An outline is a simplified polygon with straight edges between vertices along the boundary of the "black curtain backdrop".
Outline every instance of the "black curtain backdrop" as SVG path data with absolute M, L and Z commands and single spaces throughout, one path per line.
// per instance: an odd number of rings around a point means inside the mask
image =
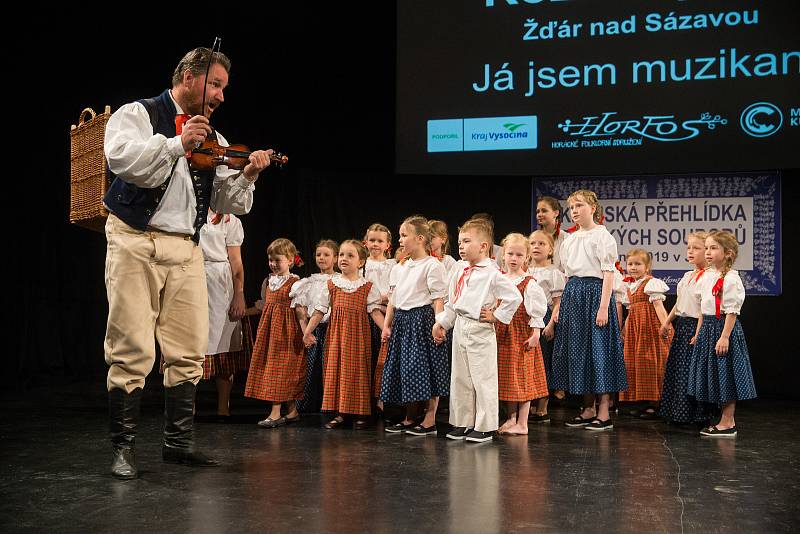
M 105 236 L 69 225 L 69 129 L 85 106 L 100 111 L 107 103 L 115 109 L 128 101 L 157 94 L 168 86 L 171 73 L 183 53 L 196 46 L 210 46 L 215 35 L 223 36 L 222 49 L 234 63 L 225 103 L 211 121 L 232 142 L 282 150 L 292 159 L 285 171 L 267 170 L 257 183 L 253 212 L 242 217 L 246 235 L 243 250 L 247 303 L 252 303 L 267 272 L 266 247 L 273 238 L 286 237 L 295 242 L 307 264 L 296 272 L 303 277 L 314 271 L 313 247 L 320 238 L 361 238 L 368 224 L 381 221 L 395 231 L 405 216 L 416 213 L 445 220 L 452 231 L 471 214 L 482 210 L 494 214 L 498 237 L 510 231 L 530 231 L 531 178 L 394 175 L 395 2 L 323 5 L 300 2 L 268 2 L 246 16 L 220 13 L 220 5 L 198 6 L 188 22 L 171 12 L 106 15 L 102 21 L 65 10 L 31 26 L 21 41 L 23 70 L 31 82 L 26 119 L 19 127 L 42 148 L 32 168 L 17 181 L 23 202 L 14 202 L 24 229 L 14 247 L 9 307 L 11 312 L 6 370 L 12 385 L 5 393 L 63 381 L 104 381 L 103 341 L 107 308 L 104 283 Z M 784 295 L 748 298 L 741 318 L 748 340 L 757 386 L 761 397 L 800 398 L 794 379 L 794 346 L 788 343 L 799 291 L 792 270 L 798 257 L 789 225 L 784 225 Z M 784 170 L 782 212 L 790 216 L 800 197 L 799 170 Z

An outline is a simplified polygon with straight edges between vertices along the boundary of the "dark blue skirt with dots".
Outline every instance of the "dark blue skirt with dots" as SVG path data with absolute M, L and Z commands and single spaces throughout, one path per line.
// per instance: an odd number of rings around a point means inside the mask
M 542 335 L 540 338 L 540 343 L 548 388 L 552 390 L 553 389 L 550 385 L 552 382 L 552 357 L 555 338 L 548 340 Z M 549 323 L 552 316 L 552 311 L 549 307 L 543 319 L 545 327 Z M 557 332 L 557 324 L 555 329 Z
M 370 315 L 369 320 L 371 335 L 371 376 L 374 375 L 381 346 L 382 329 L 374 321 Z
M 399 404 L 428 400 L 433 397 L 449 395 L 450 379 L 450 363 L 445 344 L 437 345 L 433 342 L 432 331 L 435 320 L 432 306 L 428 305 L 408 310 L 395 310 L 388 350 L 381 382 L 381 399 L 385 402 Z
M 700 402 L 687 394 L 687 389 L 691 359 L 694 346 L 690 344 L 690 340 L 696 334 L 697 319 L 690 317 L 677 317 L 674 324 L 675 333 L 672 342 L 666 364 L 659 415 L 669 421 L 679 423 L 698 423 L 708 421 L 712 416 L 714 411 L 712 405 L 704 402 Z
M 608 308 L 608 325 L 599 328 L 595 323 L 602 292 L 602 280 L 594 277 L 570 277 L 562 296 L 558 327 L 553 348 L 551 389 L 562 390 L 575 394 L 607 393 L 627 390 L 628 385 L 621 338 L 614 296 L 612 292 Z
M 692 354 L 689 370 L 687 393 L 699 401 L 714 403 L 720 406 L 734 400 L 748 400 L 756 397 L 756 390 L 751 369 L 748 350 L 741 323 L 738 318 L 730 335 L 728 353 L 723 357 L 716 355 L 715 348 L 724 327 L 725 315 L 719 317 L 704 315 L 702 324 Z
M 323 370 L 324 344 L 327 331 L 328 323 L 320 323 L 315 329 L 313 333 L 317 340 L 316 344 L 306 350 L 307 360 L 307 375 L 304 388 L 304 395 L 303 399 L 297 401 L 297 405 L 298 411 L 306 413 L 316 413 L 320 412 L 323 394 Z

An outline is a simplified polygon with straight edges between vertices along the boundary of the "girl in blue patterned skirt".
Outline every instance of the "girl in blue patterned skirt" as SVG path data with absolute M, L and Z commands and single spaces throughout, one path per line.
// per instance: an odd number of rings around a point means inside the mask
M 610 393 L 628 389 L 616 303 L 612 293 L 617 249 L 615 240 L 604 226 L 600 225 L 601 209 L 596 194 L 587 190 L 579 190 L 570 195 L 568 201 L 571 217 L 579 228 L 564 241 L 561 251 L 561 259 L 568 281 L 562 296 L 553 354 L 552 368 L 553 388 L 584 396 L 584 408 L 580 414 L 564 424 L 570 427 L 582 427 L 594 431 L 610 430 L 613 426 L 609 413 Z M 595 410 L 595 398 L 599 394 L 599 407 Z
M 695 339 L 698 321 L 701 314 L 699 302 L 695 298 L 695 289 L 706 272 L 705 247 L 706 232 L 694 232 L 687 237 L 687 261 L 695 266 L 694 270 L 686 272 L 677 286 L 677 300 L 660 332 L 664 336 L 668 335 L 670 325 L 674 325 L 674 333 L 666 365 L 659 415 L 669 423 L 707 423 L 711 416 L 709 404 L 697 401 L 687 394 L 689 370 Z
M 388 351 L 383 369 L 381 388 L 381 400 L 385 403 L 403 404 L 407 406 L 406 418 L 395 425 L 385 427 L 386 431 L 392 433 L 406 433 L 419 436 L 436 436 L 435 418 L 439 397 L 448 395 L 450 386 L 450 365 L 445 346 L 434 344 L 432 332 L 435 321 L 434 314 L 443 311 L 443 299 L 447 291 L 444 268 L 439 260 L 429 255 L 431 239 L 431 231 L 427 220 L 421 216 L 413 216 L 406 219 L 400 227 L 400 242 L 408 256 L 405 260 L 394 268 L 392 278 L 394 285 L 391 290 L 382 337 L 388 344 Z M 424 400 L 427 405 L 425 417 L 419 424 L 415 424 L 411 415 L 413 404 Z
M 709 270 L 700 281 L 695 294 L 700 304 L 701 311 L 696 340 L 689 371 L 687 392 L 700 402 L 714 403 L 721 407 L 722 415 L 719 422 L 702 430 L 700 435 L 714 437 L 736 437 L 737 431 L 734 416 L 737 400 L 755 399 L 756 393 L 746 341 L 738 316 L 745 298 L 745 290 L 738 272 L 731 268 L 738 254 L 738 244 L 734 235 L 724 231 L 710 232 L 705 242 L 705 257 L 709 265 Z

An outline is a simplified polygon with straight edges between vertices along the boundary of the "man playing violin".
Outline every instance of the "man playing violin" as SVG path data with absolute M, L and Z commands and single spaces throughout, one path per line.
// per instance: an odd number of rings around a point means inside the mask
M 107 386 L 109 393 L 110 431 L 113 452 L 112 475 L 123 480 L 137 477 L 134 442 L 145 378 L 155 363 L 155 340 L 159 345 L 164 359 L 165 413 L 163 461 L 194 466 L 215 466 L 217 462 L 195 449 L 193 439 L 193 410 L 196 385 L 201 377 L 208 332 L 208 307 L 203 255 L 197 241 L 210 206 L 217 213 L 245 214 L 251 210 L 255 180 L 270 163 L 271 150 L 250 152 L 249 161 L 240 172 L 226 167 L 192 168 L 186 155 L 209 138 L 226 147 L 229 143 L 210 127 L 209 117 L 222 103 L 230 69 L 228 57 L 205 48 L 196 48 L 182 57 L 173 74 L 172 87 L 156 97 L 125 104 L 107 122 L 104 147 L 109 170 L 116 177 L 103 200 L 110 213 L 106 224 L 107 250 L 105 276 L 109 306 L 104 356 L 109 367 Z

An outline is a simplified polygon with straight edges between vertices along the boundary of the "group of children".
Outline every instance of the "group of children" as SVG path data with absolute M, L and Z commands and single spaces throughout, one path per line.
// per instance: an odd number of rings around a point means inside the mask
M 663 304 L 668 286 L 650 275 L 650 255 L 640 248 L 627 253 L 627 278 L 618 271 L 616 242 L 601 222 L 601 206 L 594 192 L 580 189 L 568 197 L 568 209 L 575 226 L 570 233 L 561 230 L 562 209 L 556 198 L 540 198 L 535 215 L 540 228 L 528 236 L 512 232 L 496 247 L 492 220 L 484 214 L 475 215 L 458 229 L 458 261 L 448 255 L 447 225 L 417 215 L 409 217 L 399 227 L 399 250 L 392 258 L 392 231 L 380 224 L 371 225 L 362 240 L 319 241 L 315 257 L 320 272 L 302 280 L 289 271 L 298 259 L 296 247 L 287 239 L 275 239 L 268 248 L 270 275 L 263 288 L 263 305 L 244 395 L 272 402 L 270 414 L 257 424 L 274 429 L 299 420 L 297 402 L 306 403 L 314 381 L 322 382 L 321 411 L 333 414 L 325 428 L 338 428 L 350 419 L 357 430 L 368 427 L 373 411 L 389 404 L 406 406 L 405 418 L 384 428 L 386 432 L 421 436 L 438 434 L 435 420 L 440 398 L 449 396 L 450 439 L 484 443 L 498 434 L 527 435 L 529 422 L 547 422 L 549 393 L 583 395 L 583 409 L 566 426 L 601 432 L 613 428 L 611 414 L 617 402 L 636 401 L 650 404 L 637 414 L 676 422 L 705 423 L 701 435 L 735 437 L 735 401 L 756 397 L 747 349 L 738 316 L 744 297 L 744 287 L 732 265 L 739 249 L 734 236 L 726 232 L 696 233 L 688 237 L 687 260 L 696 267 L 679 282 L 677 302 L 668 315 Z M 706 426 L 716 407 L 722 408 L 718 424 Z M 623 325 L 620 303 L 628 307 L 627 318 Z M 500 422 L 500 401 L 504 403 L 505 421 Z

